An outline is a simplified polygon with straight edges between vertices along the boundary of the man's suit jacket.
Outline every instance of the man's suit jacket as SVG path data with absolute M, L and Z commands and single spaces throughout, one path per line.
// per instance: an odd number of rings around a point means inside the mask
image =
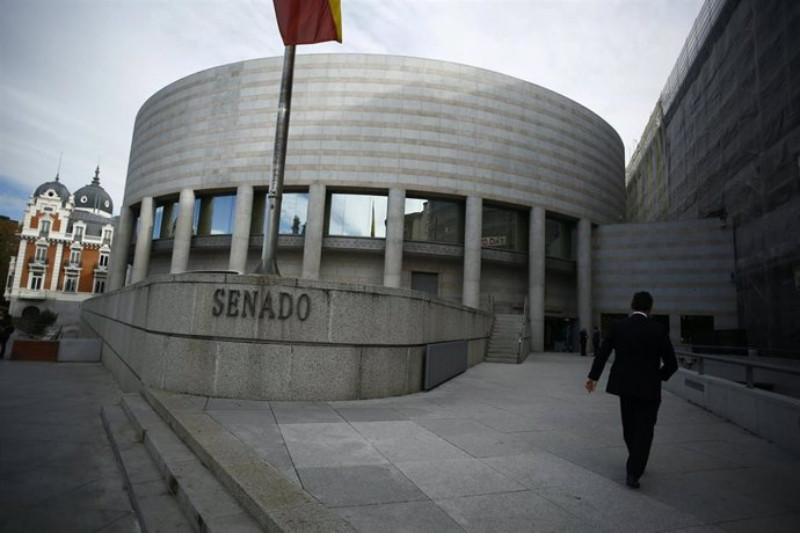
M 659 400 L 661 396 L 661 381 L 667 381 L 677 370 L 678 366 L 673 347 L 666 328 L 662 325 L 640 314 L 633 315 L 613 322 L 609 331 L 603 340 L 599 352 L 595 357 L 589 376 L 593 380 L 598 380 L 612 351 L 616 353 L 610 372 L 607 387 L 607 393 L 623 396 L 629 396 L 649 400 Z

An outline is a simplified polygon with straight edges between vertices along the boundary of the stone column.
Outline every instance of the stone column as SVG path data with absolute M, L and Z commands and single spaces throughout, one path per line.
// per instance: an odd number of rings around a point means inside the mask
M 242 185 L 237 188 L 236 207 L 228 269 L 240 272 L 245 274 L 250 238 L 250 228 L 252 213 L 254 191 L 252 185 Z
M 131 283 L 136 283 L 146 278 L 149 266 L 153 227 L 154 203 L 152 197 L 143 197 L 140 205 L 139 220 L 133 265 L 133 269 L 131 279 Z
M 109 268 L 109 280 L 108 278 L 109 291 L 117 290 L 125 285 L 128 261 L 128 256 L 133 229 L 133 213 L 129 206 L 122 206 L 117 228 L 114 236 Z
M 309 186 L 309 199 L 304 239 L 304 250 L 301 277 L 305 279 L 319 279 L 325 211 L 326 189 L 325 184 L 315 183 Z
M 386 230 L 385 249 L 384 286 L 391 287 L 401 287 L 404 231 L 405 189 L 393 188 L 389 190 L 387 216 L 388 221 Z
M 592 298 L 591 275 L 591 221 L 588 219 L 581 219 L 578 224 L 577 265 L 578 321 L 578 329 L 586 329 L 587 333 L 591 334 L 592 320 Z
M 481 249 L 482 221 L 482 197 L 468 197 L 466 201 L 466 215 L 464 253 L 464 268 L 462 301 L 463 305 L 475 308 L 480 308 Z
M 173 241 L 173 245 L 170 269 L 170 273 L 176 273 L 185 272 L 188 268 L 192 234 L 192 227 L 194 215 L 195 197 L 194 193 L 192 189 L 183 189 L 180 194 L 179 201 L 178 213 Z
M 544 351 L 545 286 L 546 244 L 546 224 L 545 209 L 538 206 L 531 207 L 529 222 L 529 263 L 528 268 L 529 280 L 528 299 L 531 341 L 531 351 L 536 352 Z

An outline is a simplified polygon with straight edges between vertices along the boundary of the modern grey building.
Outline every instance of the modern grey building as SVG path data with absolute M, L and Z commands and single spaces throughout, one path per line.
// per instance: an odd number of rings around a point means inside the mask
M 800 3 L 786 0 L 709 0 L 704 4 L 627 170 L 627 211 L 630 222 L 714 220 L 731 232 L 735 258 L 728 283 L 736 289 L 739 324 L 746 331 L 748 343 L 776 355 L 786 355 L 785 349 L 796 353 L 800 344 Z
M 620 137 L 604 120 L 578 103 L 542 87 L 487 70 L 432 60 L 385 55 L 299 55 L 296 64 L 278 256 L 282 276 L 421 290 L 464 305 L 494 312 L 522 311 L 528 301 L 533 351 L 560 348 L 569 333 L 601 323 L 602 316 L 625 312 L 633 290 L 651 289 L 676 339 L 680 340 L 681 315 L 708 314 L 716 317 L 716 327 L 736 328 L 735 294 L 728 283 L 732 254 L 730 233 L 714 224 L 643 226 L 634 235 L 618 230 L 625 214 L 624 151 Z M 282 57 L 234 63 L 200 72 L 165 87 L 146 102 L 136 118 L 126 187 L 110 275 L 111 290 L 159 274 L 204 270 L 254 271 L 260 258 Z M 718 241 L 720 259 L 708 267 L 695 295 L 711 296 L 712 303 L 678 295 L 682 285 L 696 281 L 697 246 Z M 668 264 L 650 255 L 659 247 L 671 259 Z M 694 236 L 688 245 L 678 237 L 683 231 Z

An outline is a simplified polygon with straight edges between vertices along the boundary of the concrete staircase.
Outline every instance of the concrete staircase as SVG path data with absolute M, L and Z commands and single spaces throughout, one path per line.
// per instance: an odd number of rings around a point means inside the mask
M 105 405 L 100 414 L 125 478 L 130 497 L 139 520 L 143 532 L 212 533 L 263 531 L 256 521 L 223 486 L 138 393 L 123 395 L 121 405 Z
M 522 328 L 523 316 L 519 314 L 496 314 L 489 343 L 485 362 L 495 363 L 518 364 L 527 356 L 527 353 L 519 354 L 519 340 Z
M 273 467 L 205 412 L 206 397 L 190 396 L 143 388 L 141 393 L 124 394 L 119 404 L 104 406 L 101 413 L 105 428 L 121 468 L 142 532 L 215 533 L 244 533 L 264 531 L 316 531 L 330 533 L 353 533 L 353 526 L 323 505 L 301 487 Z

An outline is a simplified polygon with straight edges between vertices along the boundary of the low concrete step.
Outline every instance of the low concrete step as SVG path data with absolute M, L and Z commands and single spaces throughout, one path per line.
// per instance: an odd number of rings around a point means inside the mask
M 260 525 L 237 501 L 161 418 L 139 393 L 123 395 L 122 407 L 131 421 L 138 438 L 144 443 L 161 477 L 175 496 L 192 529 L 199 532 L 251 532 L 262 531 Z
M 351 525 L 304 490 L 291 481 L 207 414 L 202 407 L 205 398 L 174 393 L 146 388 L 143 393 L 150 405 L 203 462 L 219 481 L 258 522 L 267 531 L 316 531 L 330 533 L 355 531 Z
M 517 364 L 517 360 L 516 356 L 512 357 L 514 358 L 506 357 L 487 356 L 484 360 L 484 362 L 488 363 L 511 364 Z
M 188 533 L 195 531 L 182 511 L 177 500 L 164 480 L 134 426 L 120 406 L 116 405 L 107 405 L 102 408 L 101 415 L 104 426 L 121 469 L 132 504 L 143 532 L 169 532 Z
M 492 338 L 489 343 L 490 349 L 495 348 L 502 350 L 509 351 L 516 351 L 518 343 L 518 339 L 510 339 Z

